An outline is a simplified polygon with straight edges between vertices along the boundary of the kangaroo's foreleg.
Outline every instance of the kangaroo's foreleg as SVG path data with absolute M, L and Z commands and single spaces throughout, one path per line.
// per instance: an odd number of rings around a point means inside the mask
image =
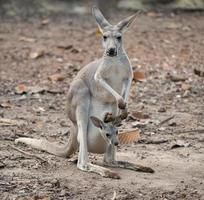
M 108 84 L 106 82 L 100 75 L 99 72 L 96 72 L 95 76 L 94 77 L 95 81 L 98 83 L 106 90 L 115 97 L 116 100 L 119 108 L 121 109 L 125 109 L 126 105 L 125 101 L 124 100 L 120 94 L 119 94 Z
M 104 156 L 104 165 L 106 166 L 118 168 L 122 168 L 131 170 L 136 171 L 150 173 L 154 173 L 154 170 L 152 168 L 143 166 L 141 165 L 136 164 L 125 161 L 116 161 L 115 156 L 116 158 L 116 147 L 114 145 L 110 144 L 109 146 L 108 144 L 107 150 Z

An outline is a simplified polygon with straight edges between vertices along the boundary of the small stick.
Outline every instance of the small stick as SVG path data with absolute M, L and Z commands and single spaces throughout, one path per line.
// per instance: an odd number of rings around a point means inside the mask
M 42 162 L 46 162 L 46 163 L 49 161 L 42 159 L 44 158 L 42 158 L 38 156 L 24 151 L 20 149 L 9 144 L 8 146 L 9 146 L 15 150 L 21 153 L 31 157 L 34 157 L 42 161 Z
M 159 123 L 158 126 L 160 126 L 166 123 L 175 117 L 175 115 L 173 115 L 169 117 Z
M 194 129 L 192 130 L 182 130 L 184 131 L 181 130 L 173 132 L 169 132 L 169 134 L 176 134 L 189 133 L 196 132 L 200 133 L 204 133 L 204 129 Z
M 116 198 L 116 191 L 114 191 L 113 196 L 111 199 L 111 200 L 115 200 Z

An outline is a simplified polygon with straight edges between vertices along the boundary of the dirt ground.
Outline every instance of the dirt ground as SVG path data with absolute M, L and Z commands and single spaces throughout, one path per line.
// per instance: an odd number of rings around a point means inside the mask
M 133 83 L 130 96 L 129 105 L 130 116 L 120 129 L 139 127 L 141 131 L 141 138 L 136 144 L 120 146 L 117 155 L 118 159 L 133 162 L 151 167 L 155 170 L 155 174 L 150 174 L 118 169 L 114 169 L 121 175 L 121 179 L 115 180 L 101 177 L 95 174 L 86 173 L 78 170 L 74 162 L 38 151 L 22 145 L 15 145 L 13 140 L 21 136 L 38 138 L 45 137 L 52 141 L 65 142 L 69 134 L 69 122 L 66 118 L 65 112 L 66 96 L 70 83 L 75 75 L 84 65 L 101 56 L 103 52 L 100 39 L 95 33 L 96 29 L 96 24 L 91 16 L 79 16 L 71 15 L 64 17 L 59 15 L 55 18 L 43 19 L 36 18 L 28 21 L 1 19 L 0 24 L 0 112 L 1 118 L 10 119 L 15 121 L 0 122 L 0 199 L 30 199 L 54 199 L 111 199 L 116 192 L 116 199 L 156 200 L 160 199 L 171 200 L 189 199 L 196 200 L 204 199 L 204 86 L 204 77 L 194 74 L 195 70 L 204 71 L 204 37 L 204 13 L 157 13 L 151 12 L 147 14 L 141 14 L 134 24 L 126 34 L 124 39 L 127 52 L 133 65 L 133 69 L 142 72 L 146 75 L 146 81 Z M 124 12 L 116 13 L 112 17 L 112 21 L 116 22 L 132 13 Z M 13 146 L 42 158 L 45 162 L 38 158 L 24 154 L 14 149 Z M 91 155 L 91 161 L 102 163 L 102 155 Z M 142 113 L 142 117 L 136 112 Z

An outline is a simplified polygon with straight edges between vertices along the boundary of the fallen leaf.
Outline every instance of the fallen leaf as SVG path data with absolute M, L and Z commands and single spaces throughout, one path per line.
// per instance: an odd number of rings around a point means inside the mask
M 136 141 L 140 138 L 140 130 L 138 129 L 134 129 L 136 130 L 133 130 L 125 132 L 119 133 L 119 136 L 118 134 L 120 144 L 128 144 L 132 143 Z
M 24 84 L 20 84 L 16 86 L 15 89 L 15 93 L 18 94 L 23 94 L 28 92 L 28 87 Z
M 0 169 L 4 168 L 6 166 L 1 160 L 0 163 Z
M 36 42 L 36 39 L 22 36 L 22 37 L 19 38 L 19 41 L 23 41 L 27 42 L 32 43 Z
M 2 102 L 1 104 L 0 102 L 0 107 L 5 108 L 11 108 L 11 106 L 10 102 Z
M 157 12 L 151 11 L 150 10 L 147 14 L 147 16 L 152 17 L 161 17 L 162 15 L 162 14 Z
M 149 120 L 144 120 L 146 121 L 138 121 L 132 122 L 132 127 L 134 128 L 138 128 L 138 127 L 142 128 L 146 126 L 149 122 Z
M 201 77 L 204 77 L 204 71 L 198 70 L 199 69 L 194 69 L 194 74 L 195 74 Z
M 141 82 L 145 82 L 146 81 L 146 77 L 144 73 L 143 72 L 135 71 L 133 73 L 133 80 L 137 82 L 137 81 Z
M 45 50 L 43 49 L 39 49 L 34 52 L 31 52 L 30 55 L 31 60 L 32 59 L 36 59 L 43 56 L 45 54 Z
M 58 81 L 62 81 L 67 77 L 63 74 L 61 74 L 58 73 L 56 74 L 51 75 L 47 78 L 51 81 L 54 82 Z
M 185 90 L 190 90 L 191 89 L 191 85 L 186 83 L 182 83 L 182 84 L 181 86 L 182 90 L 187 91 Z
M 146 119 L 150 118 L 148 114 L 146 114 L 141 111 L 133 111 L 131 114 L 134 118 L 139 119 Z
M 31 94 L 42 93 L 48 90 L 46 87 L 34 86 L 29 86 L 28 89 L 28 93 Z
M 19 125 L 19 121 L 5 118 L 0 118 L 0 126 L 15 126 Z
M 167 23 L 165 27 L 168 29 L 176 29 L 181 28 L 182 24 L 173 22 L 169 22 L 171 23 Z
M 49 19 L 45 19 L 41 21 L 42 26 L 43 25 L 46 25 L 51 22 L 50 21 Z
M 176 143 L 172 145 L 171 148 L 172 149 L 182 147 L 189 147 L 190 145 L 191 144 L 182 140 L 178 140 L 175 142 Z
M 71 44 L 67 44 L 69 45 L 57 45 L 57 48 L 65 50 L 68 50 L 73 48 L 73 45 Z
M 72 47 L 71 52 L 76 54 L 82 51 L 82 49 L 74 48 L 73 49 Z
M 166 108 L 164 107 L 160 107 L 158 110 L 158 112 L 166 112 Z
M 166 78 L 169 79 L 174 82 L 186 81 L 188 79 L 186 77 L 182 77 L 175 75 L 173 75 L 169 73 L 167 73 Z

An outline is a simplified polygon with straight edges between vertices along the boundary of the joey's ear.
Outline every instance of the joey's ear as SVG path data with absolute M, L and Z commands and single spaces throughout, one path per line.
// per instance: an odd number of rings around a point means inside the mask
M 97 117 L 91 116 L 90 118 L 94 125 L 99 128 L 102 129 L 104 128 L 104 123 L 99 119 Z
M 132 23 L 138 15 L 140 12 L 139 10 L 137 13 L 129 17 L 128 17 L 121 21 L 116 25 L 120 32 L 121 31 L 122 32 L 126 30 Z
M 101 32 L 103 33 L 104 28 L 108 26 L 112 26 L 111 25 L 105 18 L 97 7 L 93 6 L 92 9 L 93 16 L 94 16 Z

